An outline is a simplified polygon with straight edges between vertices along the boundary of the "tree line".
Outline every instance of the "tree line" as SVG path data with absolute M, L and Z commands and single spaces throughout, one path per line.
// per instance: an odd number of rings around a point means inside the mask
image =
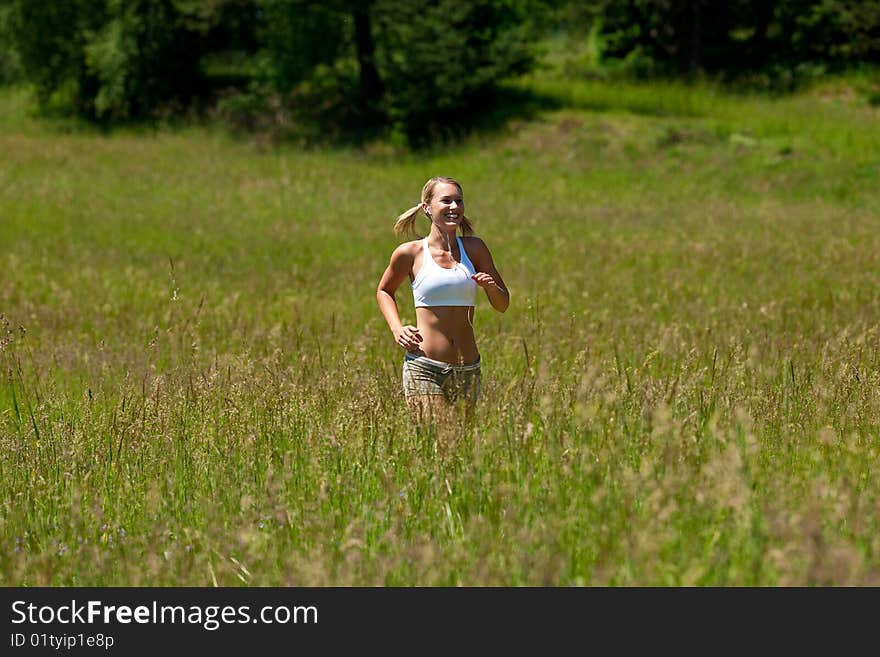
M 228 115 L 245 124 L 275 112 L 326 128 L 393 130 L 414 143 L 491 104 L 503 80 L 531 71 L 538 58 L 537 44 L 546 36 L 562 30 L 573 39 L 595 39 L 603 60 L 621 62 L 635 75 L 716 75 L 726 78 L 757 71 L 790 71 L 811 67 L 829 70 L 880 61 L 880 0 L 351 0 L 52 0 L 0 0 L 0 82 L 22 80 L 32 85 L 41 106 L 55 108 L 98 121 L 126 121 L 184 112 L 207 103 L 222 106 Z
M 880 1 L 876 0 L 608 0 L 602 3 L 601 15 L 606 55 L 640 61 L 647 70 L 688 75 L 705 72 L 719 74 L 731 78 L 747 72 L 788 71 L 812 67 L 822 70 L 832 71 L 867 63 L 880 63 Z

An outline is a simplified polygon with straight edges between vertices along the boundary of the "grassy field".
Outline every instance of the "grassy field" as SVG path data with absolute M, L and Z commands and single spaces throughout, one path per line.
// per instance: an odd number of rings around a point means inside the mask
M 880 111 L 860 92 L 871 80 L 858 77 L 829 81 L 793 96 L 774 99 L 671 84 L 523 81 L 560 105 L 504 131 L 413 155 L 378 146 L 359 150 L 301 150 L 232 139 L 213 128 L 98 133 L 29 117 L 25 93 L 0 91 L 0 585 L 748 585 L 880 585 L 880 324 Z M 424 180 L 439 173 L 462 180 L 469 212 L 512 291 L 511 308 L 500 316 L 480 297 L 475 323 L 485 370 L 478 419 L 449 452 L 437 452 L 433 434 L 409 423 L 400 390 L 401 357 L 375 304 L 374 288 L 397 241 L 390 227 L 398 213 L 416 203 Z M 397 294 L 404 318 L 414 321 L 411 295 Z

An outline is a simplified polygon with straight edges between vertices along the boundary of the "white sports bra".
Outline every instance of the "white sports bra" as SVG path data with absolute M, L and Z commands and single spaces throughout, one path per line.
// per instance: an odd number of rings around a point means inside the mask
M 477 284 L 471 277 L 476 271 L 464 248 L 460 237 L 456 236 L 460 253 L 460 259 L 451 270 L 437 264 L 431 255 L 426 238 L 422 239 L 423 249 L 422 264 L 412 284 L 415 307 L 452 306 L 475 306 Z

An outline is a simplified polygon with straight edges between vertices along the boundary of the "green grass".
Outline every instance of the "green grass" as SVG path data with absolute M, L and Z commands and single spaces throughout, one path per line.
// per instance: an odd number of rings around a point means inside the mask
M 565 106 L 498 133 L 414 155 L 384 149 L 307 151 L 236 141 L 212 129 L 118 131 L 104 134 L 28 117 L 27 96 L 14 90 L 0 92 L 0 367 L 0 585 L 876 585 L 880 580 L 880 489 L 878 482 L 880 260 L 880 112 L 845 78 L 784 99 L 726 94 L 714 87 L 536 80 L 522 82 Z M 399 388 L 401 358 L 374 302 L 374 288 L 397 241 L 390 228 L 398 213 L 416 203 L 424 180 L 439 173 L 462 180 L 469 211 L 513 294 L 511 309 L 499 316 L 481 298 L 475 322 L 484 365 L 484 392 L 476 424 L 449 453 L 435 452 L 433 435 L 410 424 Z M 414 320 L 411 297 L 397 294 L 405 319 Z

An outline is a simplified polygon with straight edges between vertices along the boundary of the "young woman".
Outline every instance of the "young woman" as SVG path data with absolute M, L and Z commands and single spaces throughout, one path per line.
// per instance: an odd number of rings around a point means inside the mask
M 474 306 L 478 287 L 483 289 L 492 307 L 502 313 L 509 307 L 509 293 L 485 243 L 473 234 L 473 226 L 465 214 L 461 184 L 450 177 L 433 177 L 423 187 L 420 203 L 399 216 L 393 228 L 398 235 L 413 233 L 417 215 L 422 211 L 430 222 L 430 231 L 425 238 L 403 243 L 395 249 L 377 287 L 377 302 L 397 344 L 406 352 L 403 368 L 403 386 L 408 406 L 419 414 L 447 412 L 455 402 L 463 401 L 468 412 L 472 410 L 480 394 L 480 357 L 473 331 Z M 416 326 L 402 324 L 395 296 L 396 289 L 408 278 L 411 282 L 416 316 Z

